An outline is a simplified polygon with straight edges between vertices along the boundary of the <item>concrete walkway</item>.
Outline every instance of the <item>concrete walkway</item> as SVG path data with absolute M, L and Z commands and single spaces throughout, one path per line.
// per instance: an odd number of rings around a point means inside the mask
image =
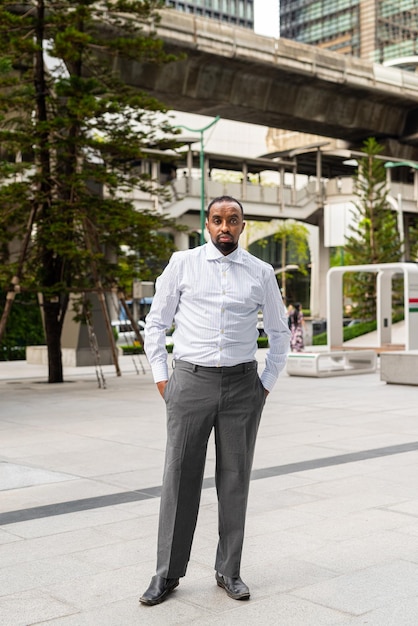
M 188 574 L 166 602 L 153 608 L 137 604 L 154 572 L 158 508 L 165 440 L 165 412 L 144 359 L 145 372 L 128 357 L 121 358 L 122 377 L 116 377 L 112 367 L 103 368 L 107 388 L 99 388 L 94 368 L 66 369 L 64 385 L 47 385 L 45 368 L 21 363 L 0 363 L 0 626 L 131 626 L 135 625 L 310 626 L 416 626 L 418 622 L 418 394 L 416 387 L 385 385 L 378 373 L 319 379 L 282 376 L 266 405 L 260 429 L 251 487 L 242 575 L 252 591 L 250 602 L 234 602 L 215 584 L 213 567 L 217 530 L 216 494 L 213 486 L 214 450 L 210 444 L 200 513 Z

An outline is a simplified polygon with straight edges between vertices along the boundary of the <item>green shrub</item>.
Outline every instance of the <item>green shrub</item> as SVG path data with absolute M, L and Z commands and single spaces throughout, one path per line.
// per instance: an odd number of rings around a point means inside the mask
M 4 336 L 0 346 L 0 361 L 19 360 L 24 360 L 26 353 L 26 346 L 31 345 L 41 345 L 45 343 L 45 339 L 40 310 L 39 304 L 35 294 L 25 293 L 20 293 L 16 298 L 11 309 Z M 0 299 L 0 317 L 5 304 L 5 294 L 1 294 Z
M 121 348 L 123 355 L 126 356 L 138 354 L 144 354 L 144 351 L 142 346 L 138 345 L 122 345 Z
M 372 320 L 374 321 L 361 322 L 352 326 L 347 326 L 343 328 L 343 342 L 348 341 L 355 338 L 368 333 L 375 331 L 377 328 L 377 320 Z M 327 345 L 327 332 L 321 333 L 313 337 L 312 341 L 312 345 Z M 403 319 L 403 315 L 398 314 L 393 316 L 392 322 L 395 323 L 400 321 Z
M 142 346 L 123 345 L 121 348 L 124 356 L 127 355 L 140 354 L 144 354 L 144 350 L 143 350 Z M 258 344 L 258 348 L 268 348 L 268 337 L 259 337 L 257 341 Z M 167 352 L 172 354 L 173 348 L 173 344 L 171 344 L 166 346 Z
M 260 336 L 257 341 L 258 347 L 259 348 L 268 348 L 268 337 L 266 337 Z

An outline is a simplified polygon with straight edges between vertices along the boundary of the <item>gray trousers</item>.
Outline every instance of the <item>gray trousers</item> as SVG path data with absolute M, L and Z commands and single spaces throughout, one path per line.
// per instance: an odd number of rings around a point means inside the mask
M 218 501 L 218 517 L 219 539 L 214 569 L 224 575 L 234 577 L 239 576 L 250 478 L 257 432 L 265 399 L 265 391 L 257 373 L 257 361 L 230 367 L 208 368 L 176 360 L 174 371 L 167 384 L 164 397 L 167 410 L 167 445 L 160 511 L 158 541 L 157 574 L 166 578 L 177 578 L 185 575 L 190 555 L 193 537 L 198 515 L 208 440 L 213 428 L 215 435 L 216 457 L 216 485 Z

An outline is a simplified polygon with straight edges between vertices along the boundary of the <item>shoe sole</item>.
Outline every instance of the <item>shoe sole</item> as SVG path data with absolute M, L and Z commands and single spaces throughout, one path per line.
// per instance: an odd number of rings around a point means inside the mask
M 148 600 L 147 598 L 141 597 L 139 600 L 140 603 L 150 606 L 153 606 L 163 602 L 167 595 L 173 591 L 179 584 L 179 580 L 178 582 L 166 590 L 160 597 L 155 600 Z
M 226 585 L 217 579 L 217 585 L 225 590 L 225 591 L 230 598 L 236 600 L 248 600 L 250 597 L 250 593 L 236 594 L 231 593 L 226 586 Z

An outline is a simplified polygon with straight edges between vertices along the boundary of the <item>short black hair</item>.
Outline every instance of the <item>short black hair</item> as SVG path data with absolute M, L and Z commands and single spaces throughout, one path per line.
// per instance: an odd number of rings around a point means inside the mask
M 210 202 L 207 208 L 207 217 L 209 217 L 211 207 L 215 204 L 217 203 L 228 202 L 232 202 L 236 203 L 240 207 L 242 214 L 243 217 L 244 215 L 244 210 L 242 205 L 240 201 L 235 198 L 231 196 L 225 195 L 214 198 L 211 202 Z

